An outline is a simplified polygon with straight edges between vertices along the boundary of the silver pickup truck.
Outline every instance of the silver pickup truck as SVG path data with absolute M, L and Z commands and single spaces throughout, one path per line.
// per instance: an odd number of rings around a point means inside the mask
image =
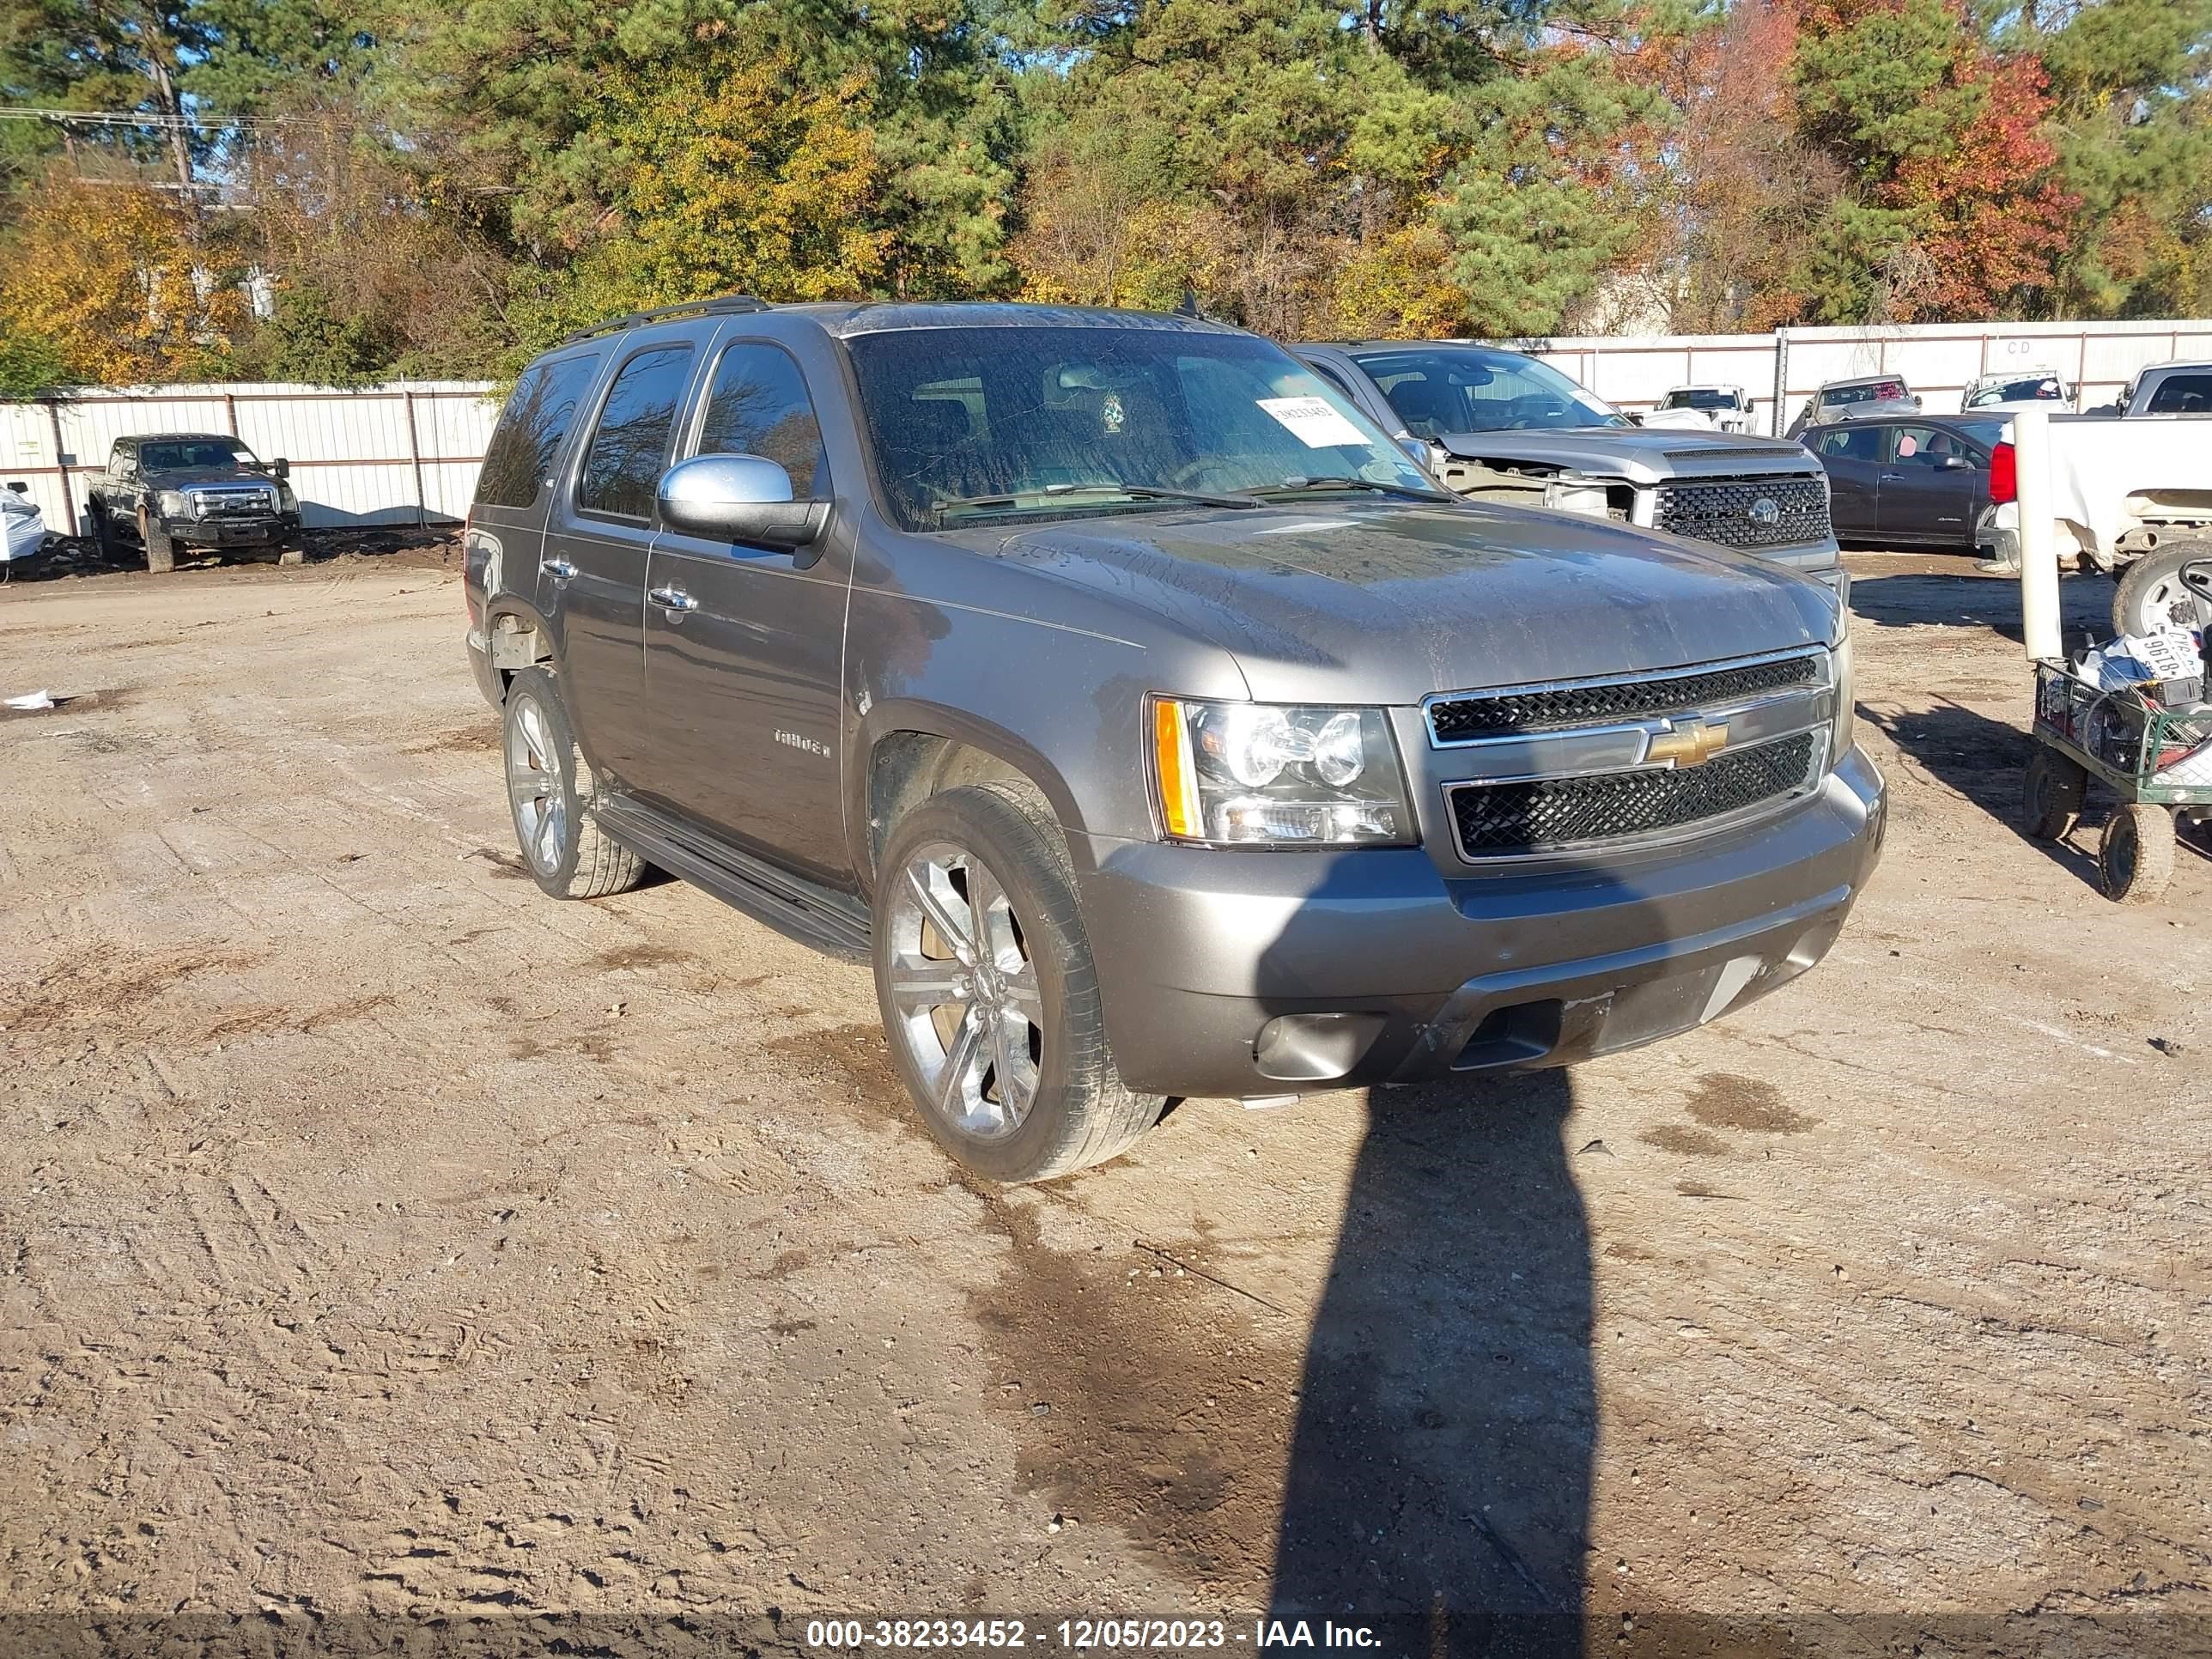
M 1556 369 L 1524 354 L 1460 342 L 1301 344 L 1292 349 L 1423 459 L 1444 485 L 1468 498 L 1565 510 L 1757 555 L 1843 590 L 1846 580 L 1831 523 L 1827 480 L 1817 461 L 1797 442 L 1729 433 L 1640 428 Z

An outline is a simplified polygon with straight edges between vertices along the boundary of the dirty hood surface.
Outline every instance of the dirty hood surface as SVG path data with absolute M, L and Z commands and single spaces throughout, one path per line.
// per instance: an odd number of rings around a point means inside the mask
M 1835 629 L 1836 601 L 1820 586 L 1754 560 L 1591 520 L 1504 506 L 1327 503 L 1261 510 L 1141 514 L 1039 527 L 993 543 L 995 556 L 1151 611 L 1232 653 L 1257 699 L 1410 703 L 1431 692 L 1671 667 L 1826 641 Z

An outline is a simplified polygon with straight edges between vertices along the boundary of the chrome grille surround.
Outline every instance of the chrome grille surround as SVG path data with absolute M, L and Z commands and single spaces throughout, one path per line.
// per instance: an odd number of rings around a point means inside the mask
M 1658 486 L 1653 523 L 1660 531 L 1739 549 L 1759 549 L 1826 541 L 1831 532 L 1829 499 L 1825 478 L 1818 476 L 1782 475 L 1715 479 L 1678 479 Z
M 1436 695 L 1423 708 L 1457 849 L 1462 860 L 1477 865 L 1660 842 L 1758 818 L 1809 793 L 1826 774 L 1836 695 L 1833 657 L 1826 648 L 1815 647 L 1659 673 Z M 1498 707 L 1495 720 L 1461 714 L 1451 730 L 1488 727 L 1489 736 L 1439 738 L 1438 710 L 1489 703 Z
M 210 518 L 261 515 L 277 511 L 276 492 L 266 485 L 209 485 L 185 492 L 195 518 Z

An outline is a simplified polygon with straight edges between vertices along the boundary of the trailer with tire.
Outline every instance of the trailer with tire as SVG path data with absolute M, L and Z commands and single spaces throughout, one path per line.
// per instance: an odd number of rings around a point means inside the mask
M 2038 744 L 2026 770 L 2021 805 L 2022 828 L 2033 838 L 2056 842 L 2069 835 L 2080 819 L 2091 783 L 2101 783 L 2117 799 L 2105 819 L 2096 854 L 2100 882 L 2107 897 L 2125 903 L 2148 902 L 2160 896 L 2172 874 L 2181 820 L 2212 820 L 2212 707 L 2166 708 L 2136 685 L 2106 690 L 2071 674 L 2063 662 L 2046 660 L 2036 664 L 2036 698 L 2032 734 Z

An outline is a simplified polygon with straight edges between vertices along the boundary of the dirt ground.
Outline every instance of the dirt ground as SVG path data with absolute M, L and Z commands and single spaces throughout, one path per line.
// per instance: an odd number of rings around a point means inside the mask
M 2008 827 L 2027 742 L 2016 590 L 1955 560 L 1856 555 L 1861 737 L 1894 791 L 1886 863 L 1826 964 L 1752 1009 L 1674 1042 L 1561 1073 L 1444 1089 L 1318 1097 L 1268 1113 L 1193 1100 L 1121 1162 L 1041 1189 L 977 1189 L 914 1127 L 879 1040 L 866 972 L 829 962 L 676 883 L 591 905 L 548 901 L 517 868 L 494 735 L 460 656 L 461 590 L 449 564 L 356 553 L 303 566 L 51 580 L 0 591 L 0 694 L 49 688 L 63 706 L 0 721 L 0 1611 L 117 1632 L 137 1618 L 248 1615 L 255 1631 L 565 1613 L 661 1616 L 637 1649 L 772 1612 L 785 1637 L 823 1614 L 1233 1613 L 1232 1647 L 1266 1607 L 1419 1632 L 1420 1652 L 1488 1651 L 1489 1630 L 1554 1651 L 1635 1652 L 1674 1614 L 1675 1651 L 1798 1650 L 2179 1652 L 2212 1640 L 2212 861 L 2188 853 L 2162 904 L 2119 908 L 2093 887 L 2085 836 L 2052 852 Z M 2087 623 L 2110 589 L 2076 580 L 2069 610 Z

